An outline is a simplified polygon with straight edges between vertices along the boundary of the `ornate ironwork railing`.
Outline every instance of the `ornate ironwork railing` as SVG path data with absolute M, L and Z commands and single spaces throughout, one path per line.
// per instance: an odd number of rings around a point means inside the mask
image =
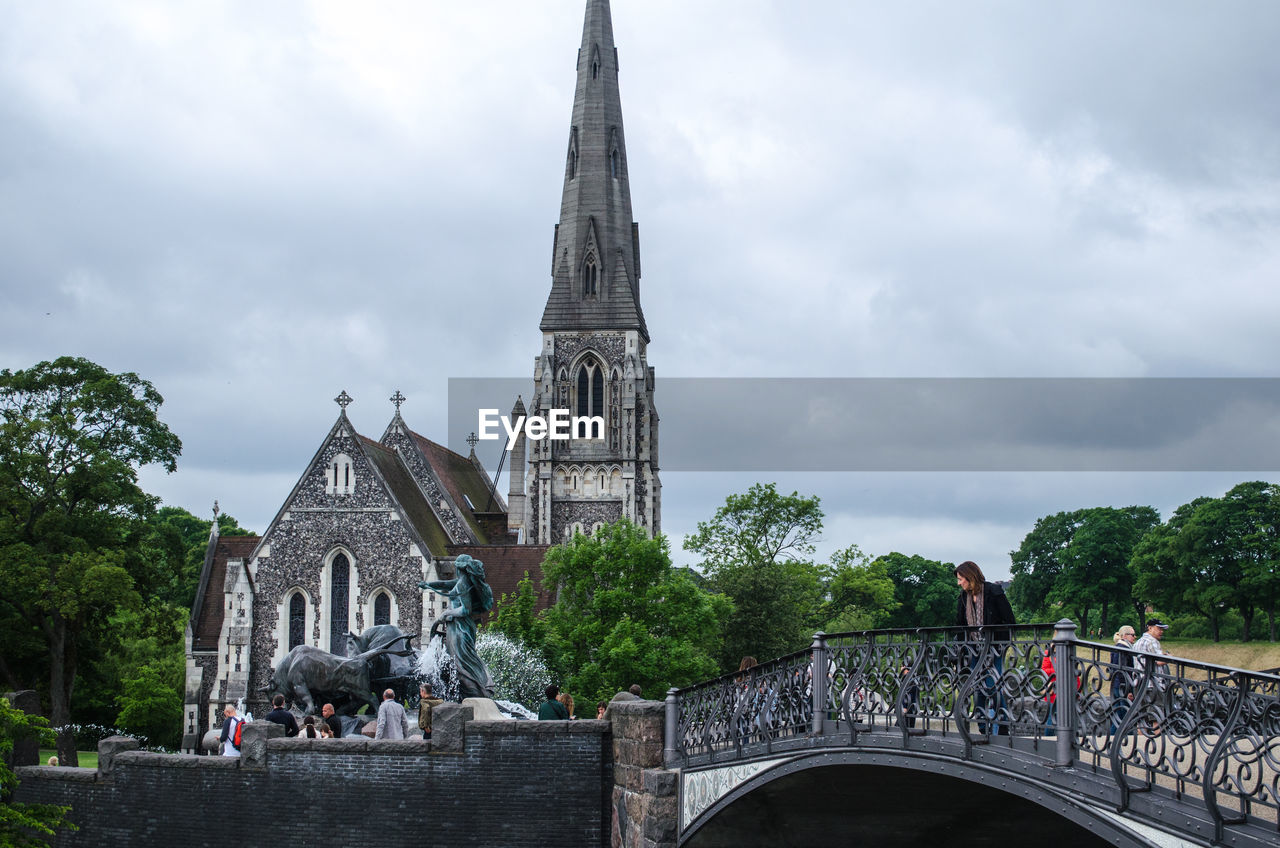
M 1110 776 L 1119 787 L 1119 810 L 1127 808 L 1131 794 L 1163 786 L 1188 803 L 1202 803 L 1214 820 L 1219 841 L 1225 826 L 1249 821 L 1275 823 L 1280 812 L 1280 676 L 1126 651 L 1075 639 L 1075 624 L 1064 622 L 1003 627 L 886 630 L 816 636 L 810 649 L 668 694 L 666 744 L 668 765 L 699 764 L 756 757 L 818 745 L 857 746 L 885 733 L 900 734 L 904 748 L 912 737 L 928 735 L 959 739 L 962 758 L 971 757 L 974 745 L 1017 745 L 1053 765 L 1085 767 Z

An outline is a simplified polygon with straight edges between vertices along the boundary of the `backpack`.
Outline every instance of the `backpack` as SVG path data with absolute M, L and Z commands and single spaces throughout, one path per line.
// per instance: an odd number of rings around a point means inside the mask
M 242 732 L 245 722 L 243 719 L 235 719 L 235 727 L 232 733 L 231 743 L 238 751 L 241 747 L 242 739 Z

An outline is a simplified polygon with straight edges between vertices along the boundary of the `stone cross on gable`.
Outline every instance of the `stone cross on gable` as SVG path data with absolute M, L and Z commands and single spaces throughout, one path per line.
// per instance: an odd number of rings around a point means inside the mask
M 390 399 L 395 406 L 397 413 L 398 413 L 403 402 L 407 400 L 398 389 Z
M 344 389 L 334 400 L 341 408 L 344 415 L 348 405 L 352 403 L 354 399 L 349 396 L 347 392 Z
M 470 447 L 473 453 L 475 447 L 479 440 L 474 430 L 467 438 L 466 440 Z

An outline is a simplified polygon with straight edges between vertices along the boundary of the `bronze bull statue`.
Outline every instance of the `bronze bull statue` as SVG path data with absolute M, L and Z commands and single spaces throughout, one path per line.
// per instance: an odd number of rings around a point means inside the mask
M 351 657 L 341 657 L 318 648 L 304 645 L 293 648 L 273 670 L 271 681 L 264 689 L 269 698 L 279 693 L 302 710 L 303 715 L 316 714 L 318 704 L 333 703 L 339 713 L 354 714 L 362 704 L 367 705 L 372 713 L 377 711 L 379 699 L 372 690 L 371 668 L 375 660 L 384 656 L 409 657 L 415 653 L 408 643 L 415 636 L 406 634 L 393 639 L 388 645 L 368 650 Z

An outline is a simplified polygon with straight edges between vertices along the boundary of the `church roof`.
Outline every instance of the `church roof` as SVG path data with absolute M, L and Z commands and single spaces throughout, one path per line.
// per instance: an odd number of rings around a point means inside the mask
M 427 462 L 445 487 L 475 537 L 483 543 L 491 541 L 490 534 L 477 514 L 505 512 L 505 503 L 493 489 L 489 476 L 471 460 L 410 430 L 414 442 Z
M 198 587 L 196 603 L 192 613 L 192 650 L 197 651 L 216 651 L 223 624 L 225 599 L 223 589 L 225 582 L 227 562 L 232 559 L 247 559 L 253 552 L 259 540 L 259 536 L 218 536 L 207 552 Z
M 618 79 L 618 63 L 608 0 L 588 0 L 577 63 L 577 79 L 566 160 L 560 217 L 553 244 L 552 285 L 540 326 L 543 331 L 605 329 L 639 331 L 647 343 L 649 338 L 639 299 L 640 262 L 638 225 L 633 221 Z
M 427 546 L 433 556 L 445 555 L 449 540 L 434 511 L 410 473 L 393 450 L 360 434 L 358 439 L 366 454 L 385 482 L 407 518 L 419 536 Z

